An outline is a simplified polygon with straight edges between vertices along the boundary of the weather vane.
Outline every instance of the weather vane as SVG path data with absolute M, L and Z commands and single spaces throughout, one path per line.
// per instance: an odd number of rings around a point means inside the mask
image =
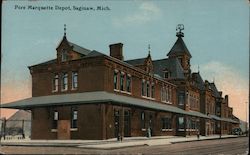
M 66 24 L 64 24 L 64 36 L 66 36 Z
M 181 31 L 184 30 L 184 25 L 182 24 L 178 24 L 176 28 L 176 31 L 178 31 L 176 34 L 177 37 L 184 37 L 184 33 Z

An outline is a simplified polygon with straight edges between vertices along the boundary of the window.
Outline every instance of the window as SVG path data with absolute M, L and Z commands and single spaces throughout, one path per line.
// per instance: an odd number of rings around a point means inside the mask
M 149 82 L 147 82 L 146 89 L 147 98 L 148 97 L 150 97 L 150 86 Z
M 167 85 L 166 90 L 166 100 L 168 103 L 169 99 L 169 90 Z
M 141 128 L 144 129 L 146 128 L 145 123 L 146 123 L 145 118 L 145 113 L 143 112 L 141 112 Z
M 170 103 L 171 101 L 172 103 L 172 90 L 169 86 L 169 99 L 168 97 Z
M 167 117 L 163 117 L 165 118 L 162 118 L 162 129 L 172 129 L 172 123 L 171 118 Z
M 118 87 L 118 72 L 116 71 L 114 71 L 114 89 L 116 89 L 117 91 Z
M 121 72 L 120 77 L 120 90 L 123 91 L 124 91 L 124 76 L 125 76 L 123 72 Z
M 151 98 L 155 98 L 155 88 L 153 83 L 151 86 Z
M 71 108 L 71 128 L 77 128 L 77 124 L 78 114 L 77 108 Z
M 53 115 L 52 129 L 57 129 L 58 115 L 58 111 L 54 110 Z
M 180 129 L 184 129 L 184 118 L 183 117 L 179 117 L 178 120 L 178 128 Z
M 68 58 L 67 51 L 64 49 L 63 48 L 61 55 L 61 61 L 63 62 L 68 60 Z
M 78 73 L 76 72 L 72 72 L 72 89 L 77 89 L 78 87 Z
M 59 78 L 58 74 L 55 74 L 53 78 L 53 86 L 52 90 L 53 88 L 53 92 L 57 92 L 58 90 L 58 82 Z
M 62 78 L 62 90 L 64 91 L 68 89 L 68 74 L 67 73 L 63 73 Z
M 131 77 L 132 76 L 128 75 L 126 77 L 126 90 L 127 92 L 131 92 Z
M 165 71 L 164 74 L 164 78 L 166 78 L 167 79 L 171 77 L 171 72 L 167 71 Z
M 141 89 L 141 95 L 144 96 L 145 96 L 145 80 L 142 80 Z
M 166 101 L 166 92 L 165 87 L 162 87 L 161 92 L 161 99 L 162 101 Z
M 182 92 L 180 95 L 179 93 L 178 99 L 179 105 L 184 105 L 184 94 Z

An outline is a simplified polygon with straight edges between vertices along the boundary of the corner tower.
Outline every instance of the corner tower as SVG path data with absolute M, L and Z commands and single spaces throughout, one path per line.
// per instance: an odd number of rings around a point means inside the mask
M 178 24 L 176 29 L 177 33 L 176 32 L 177 40 L 174 45 L 171 49 L 169 53 L 166 55 L 170 58 L 178 58 L 179 61 L 184 71 L 184 75 L 187 77 L 191 73 L 190 64 L 190 60 L 192 57 L 183 40 L 182 37 L 184 37 L 184 33 L 181 31 L 184 30 L 184 25 L 182 24 Z

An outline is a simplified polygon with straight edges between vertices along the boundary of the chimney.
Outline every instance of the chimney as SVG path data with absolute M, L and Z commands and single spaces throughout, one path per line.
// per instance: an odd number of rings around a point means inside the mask
M 219 91 L 219 95 L 222 96 L 222 91 Z
M 123 44 L 121 43 L 115 43 L 117 44 L 113 44 L 109 45 L 110 49 L 110 56 L 118 59 L 122 61 L 124 60 L 123 57 Z
M 225 95 L 225 101 L 228 105 L 228 95 Z

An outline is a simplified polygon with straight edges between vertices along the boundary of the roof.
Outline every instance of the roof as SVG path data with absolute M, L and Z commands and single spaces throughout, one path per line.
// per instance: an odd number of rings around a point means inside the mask
M 138 59 L 126 60 L 125 62 L 131 65 L 135 66 L 139 65 L 143 65 L 146 59 L 147 58 L 140 58 Z
M 218 90 L 217 89 L 215 84 L 213 83 L 209 83 L 209 85 L 213 93 L 213 94 L 216 98 L 220 98 L 221 97 Z
M 176 55 L 180 55 L 185 53 L 186 54 L 190 57 L 192 57 L 183 40 L 182 37 L 178 37 L 177 41 L 175 43 L 170 51 L 167 55 L 167 56 Z
M 228 118 L 219 117 L 215 115 L 210 115 L 210 117 L 216 120 L 228 122 L 235 123 L 241 123 L 237 121 L 232 119 Z
M 28 67 L 31 67 L 41 65 L 46 65 L 55 63 L 57 60 L 58 59 L 53 59 L 51 60 L 37 64 L 30 66 Z
M 34 97 L 6 104 L 1 105 L 1 108 L 27 109 L 30 109 L 34 107 L 42 107 L 46 106 L 65 105 L 84 104 L 95 103 L 99 103 L 112 102 L 127 105 L 142 107 L 157 110 L 170 112 L 194 116 L 198 117 L 209 118 L 208 116 L 199 112 L 190 111 L 186 111 L 174 106 L 167 104 L 162 104 L 154 101 L 141 99 L 125 96 L 120 95 L 103 91 L 98 91 L 96 92 L 74 93 L 74 94 L 52 95 L 48 96 Z
M 69 45 L 74 47 L 73 48 L 74 51 L 84 55 L 89 55 L 87 54 L 91 53 L 91 50 L 84 48 L 76 44 L 72 43 L 68 41 Z
M 205 90 L 205 84 L 200 74 L 199 73 L 199 72 L 195 73 L 192 73 L 192 76 L 195 82 L 196 87 L 200 90 Z
M 180 63 L 177 58 L 166 58 L 168 59 L 154 60 L 153 62 L 154 70 L 154 74 L 156 74 L 162 77 L 164 77 L 164 73 L 163 71 L 167 69 L 167 70 L 171 72 L 171 78 L 180 79 L 185 79 L 184 72 L 182 67 Z

